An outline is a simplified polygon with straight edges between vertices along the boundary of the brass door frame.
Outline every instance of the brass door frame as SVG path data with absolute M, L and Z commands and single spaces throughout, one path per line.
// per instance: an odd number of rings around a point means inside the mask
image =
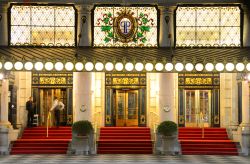
M 115 116 L 116 126 L 138 126 L 138 113 L 139 115 L 138 108 L 139 110 L 138 103 L 138 90 L 116 90 L 116 99 Z M 136 95 L 136 114 L 136 118 L 132 119 L 129 119 L 128 116 L 128 112 L 129 110 L 128 105 L 129 93 L 135 93 Z M 118 106 L 118 101 L 119 97 L 122 93 L 123 95 L 122 99 L 123 103 L 123 118 L 119 119 Z
M 203 126 L 206 127 L 210 127 L 211 125 L 211 94 L 211 90 L 184 90 L 184 101 L 185 119 L 185 126 L 188 127 L 199 127 Z M 195 95 L 194 102 L 195 114 L 193 114 L 190 116 L 195 118 L 195 122 L 188 122 L 186 121 L 187 111 L 187 107 L 186 109 L 187 103 L 186 98 L 187 92 L 191 92 L 193 91 L 194 93 L 194 97 Z M 201 116 L 200 102 L 201 104 L 200 92 L 202 92 L 203 91 L 207 91 L 208 93 L 208 105 L 209 111 L 208 116 L 209 116 L 208 120 L 209 120 L 208 122 L 204 122 L 204 124 L 201 123 L 203 123 L 201 119 L 203 119 L 204 115 L 202 114 Z

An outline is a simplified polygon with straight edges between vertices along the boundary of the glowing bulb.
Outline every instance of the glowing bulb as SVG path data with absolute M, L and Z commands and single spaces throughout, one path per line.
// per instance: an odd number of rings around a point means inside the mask
M 153 64 L 152 63 L 148 63 L 145 65 L 145 69 L 148 71 L 152 71 L 153 69 Z
M 134 69 L 134 65 L 130 62 L 128 63 L 126 63 L 125 68 L 127 71 L 132 71 Z
M 188 63 L 185 65 L 185 69 L 188 71 L 192 71 L 194 68 L 194 67 L 192 63 Z
M 78 61 L 75 65 L 75 69 L 78 71 L 82 71 L 84 67 L 83 63 L 79 62 Z
M 234 70 L 234 64 L 232 63 L 227 63 L 225 67 L 227 71 L 231 71 L 230 72 Z
M 141 63 L 136 63 L 135 65 L 135 69 L 140 72 L 141 71 L 144 69 L 144 65 Z
M 198 62 L 195 66 L 196 71 L 200 71 L 199 72 L 203 70 L 204 68 L 203 64 L 199 63 Z
M 178 72 L 182 71 L 184 68 L 183 64 L 181 63 L 176 63 L 175 68 Z
M 51 71 L 54 67 L 53 63 L 51 62 L 46 62 L 45 64 L 45 68 L 47 71 Z
M 92 71 L 94 67 L 93 63 L 91 62 L 87 62 L 85 65 L 85 69 L 88 71 Z
M 9 62 L 5 62 L 4 64 L 4 68 L 7 70 L 11 70 L 13 67 L 13 63 L 8 61 Z
M 104 67 L 103 63 L 99 62 L 98 61 L 95 65 L 95 69 L 98 71 L 102 71 L 104 68 Z
M 173 69 L 174 68 L 172 63 L 167 63 L 165 66 L 166 71 L 172 71 Z
M 29 71 L 33 69 L 33 63 L 31 62 L 27 62 L 24 64 L 24 68 Z
M 224 69 L 224 67 L 223 63 L 218 63 L 215 65 L 215 69 L 220 72 L 221 71 L 225 70 Z
M 122 63 L 120 62 L 119 62 L 115 64 L 115 69 L 118 71 L 122 71 L 124 67 Z
M 68 71 L 72 71 L 74 68 L 74 64 L 71 62 L 67 62 L 65 65 L 65 69 Z
M 209 72 L 210 72 L 214 70 L 214 65 L 212 63 L 208 63 L 205 65 L 205 69 Z
M 109 62 L 105 64 L 105 68 L 107 71 L 111 71 L 115 68 L 114 67 L 113 63 Z
M 243 63 L 240 63 L 236 64 L 236 70 L 238 71 L 242 71 L 246 68 L 245 67 Z
M 23 68 L 23 63 L 19 61 L 15 63 L 14 66 L 16 70 L 22 70 Z
M 164 68 L 164 67 L 162 63 L 158 63 L 155 65 L 155 69 L 158 71 L 162 71 Z
M 41 71 L 43 68 L 43 63 L 41 62 L 36 62 L 35 64 L 35 68 L 37 71 Z

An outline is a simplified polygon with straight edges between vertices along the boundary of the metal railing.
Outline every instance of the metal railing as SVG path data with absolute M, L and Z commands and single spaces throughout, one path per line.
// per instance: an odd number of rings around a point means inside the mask
M 153 111 L 150 111 L 150 121 L 149 125 L 151 130 L 151 139 L 153 143 L 153 147 L 154 149 L 153 151 L 157 150 L 156 149 L 156 144 L 157 132 L 157 128 L 159 124 L 159 114 Z
M 94 130 L 93 139 L 93 144 L 94 150 L 96 153 L 97 149 L 97 141 L 99 137 L 99 131 L 101 123 L 102 118 L 101 117 L 101 111 L 97 111 L 99 112 L 95 112 L 93 115 L 93 120 L 92 118 L 93 122 L 92 120 Z
M 46 132 L 47 136 L 46 134 L 47 138 L 49 134 L 49 127 L 51 116 L 51 112 L 49 112 L 47 118 L 47 128 Z

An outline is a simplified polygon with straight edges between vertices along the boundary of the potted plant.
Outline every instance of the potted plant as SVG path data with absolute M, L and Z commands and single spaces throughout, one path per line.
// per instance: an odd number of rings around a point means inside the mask
M 73 123 L 72 128 L 72 138 L 71 149 L 70 154 L 84 154 L 86 155 L 92 152 L 93 138 L 93 127 L 91 123 L 87 120 L 81 120 Z
M 78 136 L 87 136 L 91 131 L 92 133 L 93 129 L 91 122 L 90 122 L 87 120 L 83 120 L 75 122 L 74 122 L 72 126 L 72 132 Z
M 175 122 L 171 121 L 163 121 L 162 124 L 161 122 L 157 128 L 158 137 L 157 138 L 161 139 L 161 153 L 164 154 L 173 155 L 177 153 L 175 152 L 179 152 L 179 146 L 177 136 L 177 124 Z

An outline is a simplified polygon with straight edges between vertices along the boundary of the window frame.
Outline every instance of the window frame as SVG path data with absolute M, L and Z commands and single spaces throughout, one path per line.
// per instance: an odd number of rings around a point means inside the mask
M 7 23 L 8 25 L 8 46 L 17 47 L 75 47 L 79 44 L 77 42 L 77 38 L 78 32 L 77 34 L 78 17 L 78 11 L 74 4 L 62 4 L 50 3 L 46 4 L 30 3 L 11 3 L 8 9 L 7 17 L 8 17 Z M 16 45 L 12 45 L 11 42 L 11 10 L 13 6 L 63 6 L 68 7 L 66 6 L 72 7 L 75 11 L 75 21 L 74 28 L 75 38 L 74 36 L 75 45 L 73 46 L 69 46 L 61 45 L 63 46 L 53 45 L 54 46 L 48 45 L 38 45 L 40 44 L 35 45 L 31 43 L 27 45 L 26 44 Z
M 176 36 L 177 28 L 177 21 L 176 17 L 177 15 L 177 11 L 179 7 L 238 7 L 240 11 L 240 46 L 234 46 L 237 47 L 243 47 L 243 34 L 244 18 L 242 6 L 239 4 L 178 4 L 175 9 L 174 12 L 174 47 L 176 48 L 181 47 L 179 48 L 183 47 L 181 46 L 176 47 L 177 35 Z M 224 46 L 222 45 L 218 46 L 210 45 L 212 46 L 208 46 L 209 47 L 209 48 L 226 47 L 235 47 L 233 46 Z M 185 46 L 188 47 L 207 47 L 207 46 L 203 46 L 195 45 L 197 46 Z

